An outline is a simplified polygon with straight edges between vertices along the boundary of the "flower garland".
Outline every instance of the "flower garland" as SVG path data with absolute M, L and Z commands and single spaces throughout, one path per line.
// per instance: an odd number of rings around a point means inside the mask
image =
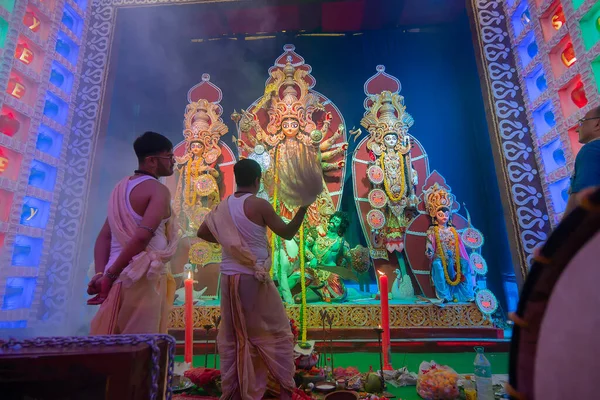
M 444 251 L 442 242 L 440 238 L 440 228 L 436 225 L 434 229 L 435 233 L 437 252 L 442 262 L 445 278 L 446 281 L 449 285 L 454 286 L 458 285 L 461 281 L 462 277 L 460 262 L 460 254 L 459 239 L 458 234 L 455 228 L 451 227 L 450 228 L 454 236 L 455 242 L 454 256 L 455 260 L 456 278 L 455 280 L 451 280 L 448 273 L 448 268 L 446 256 Z
M 192 190 L 191 185 L 191 179 L 193 174 L 196 179 L 198 176 L 197 169 L 198 171 L 198 164 L 202 160 L 198 159 L 196 160 L 190 160 L 188 165 L 185 167 L 186 171 L 185 178 L 186 178 L 185 185 L 186 186 L 185 191 L 185 202 L 188 206 L 192 207 L 196 204 L 197 196 L 196 190 Z
M 384 188 L 387 195 L 390 200 L 394 202 L 399 202 L 404 196 L 406 188 L 405 175 L 405 171 L 404 158 L 402 155 L 399 157 L 400 181 L 400 194 L 398 195 L 393 194 L 390 188 L 388 179 L 384 175 Z M 383 151 L 380 157 L 380 166 L 385 172 L 385 154 Z
M 301 224 L 300 231 L 300 242 L 299 247 L 300 267 L 300 271 L 301 279 L 300 277 L 301 287 L 301 307 L 300 311 L 301 333 L 301 341 L 306 343 L 307 337 L 307 309 L 306 288 L 305 265 L 305 250 L 304 223 Z
M 274 232 L 271 232 L 271 244 L 272 266 L 270 274 L 272 280 L 275 272 L 276 262 L 278 258 L 275 253 L 276 249 L 276 242 L 277 238 Z M 278 191 L 279 175 L 277 165 L 277 157 L 273 157 L 275 158 L 275 166 L 274 164 L 275 172 L 275 180 L 274 178 L 275 185 L 273 199 L 273 208 L 277 211 L 278 199 Z

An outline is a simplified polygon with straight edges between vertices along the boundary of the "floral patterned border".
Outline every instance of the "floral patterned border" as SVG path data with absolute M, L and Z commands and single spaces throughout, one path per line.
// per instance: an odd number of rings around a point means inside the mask
M 514 260 L 519 262 L 521 275 L 516 278 L 521 282 L 526 275 L 535 249 L 539 244 L 545 241 L 551 228 L 548 217 L 542 182 L 530 126 L 524 107 L 523 93 L 512 50 L 502 0 L 470 0 L 471 23 L 475 29 L 474 39 L 478 50 L 477 56 L 488 114 L 488 120 L 492 142 L 495 152 L 496 169 L 501 182 L 501 195 L 506 200 L 504 206 Z

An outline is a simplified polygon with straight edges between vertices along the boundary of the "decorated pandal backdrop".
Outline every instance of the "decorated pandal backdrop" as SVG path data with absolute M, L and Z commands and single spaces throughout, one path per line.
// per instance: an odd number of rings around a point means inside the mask
M 116 181 L 136 168 L 131 144 L 145 130 L 161 131 L 175 143 L 176 173 L 164 181 L 172 192 L 174 211 L 182 237 L 171 267 L 178 284 L 170 328 L 184 328 L 184 279 L 194 279 L 194 327 L 212 324 L 219 311 L 219 248 L 194 236 L 205 215 L 235 190 L 233 166 L 238 158 L 254 158 L 264 169 L 260 195 L 271 202 L 281 217 L 290 219 L 296 207 L 289 193 L 302 163 L 320 167 L 325 188 L 308 213 L 299 235 L 288 241 L 269 235 L 273 261 L 272 275 L 290 314 L 305 332 L 321 326 L 321 311 L 328 310 L 336 328 L 372 328 L 381 324 L 380 292 L 389 293 L 391 328 L 479 329 L 483 336 L 501 326 L 505 311 L 513 311 L 532 253 L 564 211 L 569 176 L 577 150 L 575 122 L 598 103 L 599 4 L 581 0 L 542 2 L 536 0 L 448 2 L 424 22 L 411 14 L 411 8 L 382 3 L 386 16 L 365 15 L 363 1 L 353 7 L 332 2 L 277 7 L 236 2 L 147 7 L 141 4 L 52 2 L 6 0 L 0 4 L 0 34 L 4 34 L 0 79 L 7 89 L 1 100 L 0 238 L 3 242 L 0 272 L 0 329 L 41 329 L 84 333 L 86 316 L 95 310 L 84 306 L 84 289 L 96 234 L 105 220 L 107 199 Z M 405 29 L 411 22 L 428 28 Z M 397 21 L 390 30 L 384 20 Z

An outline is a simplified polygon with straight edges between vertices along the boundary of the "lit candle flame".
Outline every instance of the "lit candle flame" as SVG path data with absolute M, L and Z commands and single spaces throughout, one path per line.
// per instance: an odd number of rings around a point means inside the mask
M 377 271 L 377 273 L 381 276 L 385 276 L 385 273 L 381 271 Z
M 187 279 L 190 280 L 192 279 L 192 276 L 191 271 L 188 271 L 188 275 Z

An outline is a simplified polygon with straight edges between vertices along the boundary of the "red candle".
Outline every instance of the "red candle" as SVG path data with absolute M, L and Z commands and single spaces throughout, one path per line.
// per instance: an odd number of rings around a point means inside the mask
M 393 369 L 390 363 L 390 340 L 389 317 L 388 287 L 388 278 L 383 272 L 379 271 L 379 282 L 381 306 L 381 326 L 383 330 L 382 341 L 382 348 L 384 364 L 384 370 L 393 370 Z
M 185 289 L 185 303 L 184 307 L 185 317 L 185 345 L 184 362 L 190 364 L 192 363 L 193 351 L 193 288 L 194 280 L 193 282 L 191 271 L 188 271 L 188 278 L 184 281 Z

